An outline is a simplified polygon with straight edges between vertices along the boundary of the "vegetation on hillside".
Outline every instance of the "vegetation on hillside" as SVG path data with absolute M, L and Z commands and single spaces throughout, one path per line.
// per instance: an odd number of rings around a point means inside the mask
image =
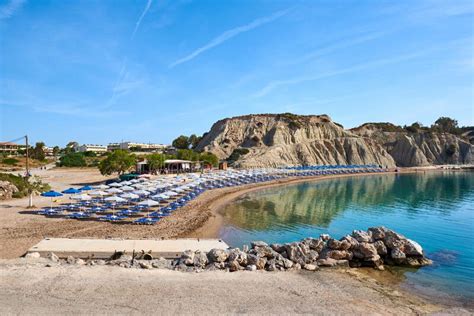
M 227 158 L 227 162 L 230 164 L 232 164 L 240 158 L 240 157 L 249 153 L 249 149 L 245 148 L 238 148 L 234 149 L 230 156 Z
M 31 177 L 28 179 L 19 175 L 16 175 L 4 173 L 0 173 L 0 181 L 5 181 L 9 182 L 15 186 L 18 190 L 18 192 L 15 192 L 13 195 L 14 198 L 21 198 L 26 196 L 31 193 L 37 193 L 44 192 L 50 190 L 50 186 L 47 184 L 42 182 L 39 178 L 35 177 Z

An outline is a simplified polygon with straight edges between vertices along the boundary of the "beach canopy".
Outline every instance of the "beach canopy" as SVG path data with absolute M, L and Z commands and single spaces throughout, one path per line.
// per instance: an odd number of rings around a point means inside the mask
M 91 186 L 87 185 L 82 187 L 78 190 L 84 191 L 88 191 L 93 189 Z
M 139 197 L 139 195 L 131 193 L 125 193 L 121 195 L 120 196 L 120 197 L 128 199 L 138 199 Z
M 103 191 L 98 190 L 100 191 L 93 191 L 89 193 L 88 194 L 92 196 L 104 196 L 109 195 L 111 194 Z
M 139 205 L 143 205 L 148 206 L 150 207 L 159 205 L 159 203 L 153 200 L 150 199 L 143 201 L 137 204 Z
M 63 191 L 62 192 L 62 193 L 67 194 L 76 194 L 82 192 L 78 189 L 72 188 L 68 188 L 70 189 L 67 189 Z
M 132 192 L 135 194 L 142 195 L 149 195 L 150 193 L 149 191 L 143 190 L 137 190 Z
M 64 195 L 60 193 L 52 190 L 45 192 L 41 194 L 41 196 L 46 197 L 57 197 L 62 196 Z
M 92 197 L 86 194 L 81 194 L 79 195 L 75 195 L 71 197 L 71 199 L 83 201 L 87 201 L 92 199 Z
M 106 190 L 106 192 L 111 193 L 120 193 L 124 192 L 120 189 L 115 188 L 111 188 L 111 189 Z
M 114 196 L 106 198 L 103 200 L 110 202 L 124 202 L 127 200 L 125 199 L 117 196 Z
M 109 188 L 109 186 L 104 184 L 99 185 L 93 187 L 96 189 L 98 189 L 103 190 Z

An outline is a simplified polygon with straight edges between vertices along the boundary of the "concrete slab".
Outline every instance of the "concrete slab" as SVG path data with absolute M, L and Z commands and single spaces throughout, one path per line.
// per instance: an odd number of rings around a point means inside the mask
M 46 257 L 48 253 L 52 252 L 62 259 L 68 256 L 72 256 L 76 258 L 86 258 L 91 257 L 104 259 L 112 256 L 115 251 L 123 251 L 131 255 L 134 250 L 136 254 L 142 251 L 148 252 L 150 251 L 153 257 L 175 258 L 180 257 L 182 252 L 189 249 L 193 250 L 208 251 L 214 248 L 225 249 L 230 248 L 224 241 L 217 239 L 171 239 L 163 240 L 159 239 L 153 240 L 106 239 L 80 239 L 58 238 L 45 238 L 36 245 L 29 249 L 27 253 L 38 252 L 42 257 Z

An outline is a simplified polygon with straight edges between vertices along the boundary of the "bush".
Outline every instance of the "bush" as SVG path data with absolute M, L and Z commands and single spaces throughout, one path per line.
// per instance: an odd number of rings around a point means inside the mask
M 249 153 L 249 149 L 245 148 L 236 148 L 232 153 L 227 159 L 227 161 L 230 165 L 231 164 L 238 160 L 240 157 Z
M 79 153 L 72 152 L 65 155 L 60 158 L 59 166 L 64 167 L 83 167 L 87 165 L 83 154 Z
M 20 161 L 14 158 L 6 158 L 2 160 L 2 163 L 7 165 L 11 165 L 13 166 L 17 164 Z
M 26 179 L 18 175 L 8 174 L 4 173 L 0 173 L 0 181 L 5 181 L 9 182 L 18 188 L 18 192 L 14 193 L 13 196 L 15 198 L 21 198 L 27 196 L 29 187 L 34 187 L 35 190 L 42 192 L 50 190 L 50 186 L 40 181 L 30 181 L 30 183 L 27 182 Z

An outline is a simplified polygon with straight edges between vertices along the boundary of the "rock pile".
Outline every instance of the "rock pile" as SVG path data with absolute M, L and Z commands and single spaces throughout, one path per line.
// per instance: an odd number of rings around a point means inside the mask
M 0 181 L 0 200 L 7 200 L 12 198 L 14 193 L 18 192 L 18 188 L 14 185 L 8 181 Z
M 317 270 L 321 267 L 372 267 L 380 270 L 384 270 L 384 265 L 392 265 L 416 267 L 429 265 L 433 262 L 425 256 L 422 248 L 418 243 L 384 227 L 373 227 L 366 231 L 356 230 L 340 239 L 334 239 L 325 233 L 316 238 L 306 238 L 298 242 L 282 244 L 268 244 L 262 241 L 251 242 L 251 248 L 245 247 L 242 251 L 238 248 L 226 249 L 213 249 L 206 253 L 205 252 L 188 250 L 184 251 L 179 259 L 154 259 L 150 254 L 143 252 L 133 256 L 122 253 L 116 253 L 108 261 L 100 260 L 83 260 L 68 257 L 64 264 L 111 265 L 129 268 L 141 268 L 145 269 L 162 268 L 184 271 L 221 270 L 234 271 L 245 270 L 254 271 L 258 270 L 277 271 L 305 269 L 311 271 Z M 49 258 L 56 263 L 63 263 L 54 254 L 50 254 Z

